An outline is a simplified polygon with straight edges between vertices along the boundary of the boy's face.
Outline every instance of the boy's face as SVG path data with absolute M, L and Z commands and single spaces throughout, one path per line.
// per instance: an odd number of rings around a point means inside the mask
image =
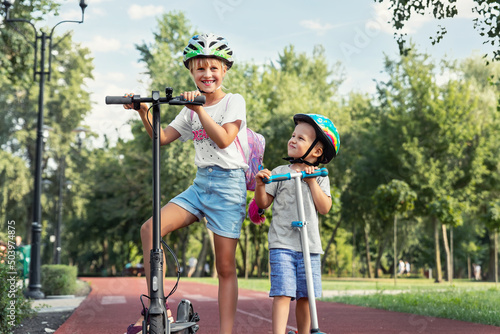
M 206 58 L 201 58 L 197 59 L 194 59 L 191 69 L 191 73 L 196 84 L 199 88 L 205 92 L 209 93 L 213 92 L 221 86 L 226 72 L 226 67 L 222 63 L 222 62 L 216 59 Z
M 316 133 L 312 125 L 304 122 L 299 122 L 296 126 L 291 138 L 288 142 L 288 156 L 292 158 L 299 158 L 303 156 L 307 151 L 316 138 Z M 313 149 L 306 158 L 306 160 L 312 158 L 312 162 L 316 162 L 316 158 L 317 157 L 311 157 L 315 154 L 316 149 Z

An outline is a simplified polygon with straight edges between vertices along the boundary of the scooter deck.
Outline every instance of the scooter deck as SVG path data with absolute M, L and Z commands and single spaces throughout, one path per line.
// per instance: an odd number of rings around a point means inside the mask
M 171 333 L 175 333 L 185 329 L 187 329 L 197 324 L 194 322 L 187 322 L 185 323 L 171 323 L 170 326 L 170 331 Z

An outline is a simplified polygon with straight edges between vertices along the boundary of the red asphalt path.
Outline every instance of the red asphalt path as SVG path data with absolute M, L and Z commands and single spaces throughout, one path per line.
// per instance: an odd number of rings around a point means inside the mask
M 500 333 L 500 327 L 483 325 L 453 320 L 443 319 L 334 303 L 317 301 L 317 306 L 320 331 L 330 334 L 337 333 L 341 334 L 348 333 L 393 334 L 428 333 L 451 334 L 470 333 L 483 334 Z M 116 278 L 83 278 L 91 284 L 92 291 L 71 316 L 54 334 L 124 334 L 128 325 L 138 319 L 141 308 L 139 296 L 146 291 L 145 278 L 125 277 Z M 200 316 L 200 329 L 196 334 L 218 334 L 217 286 L 183 281 L 181 277 L 177 291 L 168 300 L 175 317 L 177 305 L 181 299 L 189 299 Z M 272 300 L 267 293 L 240 289 L 237 313 L 233 333 L 240 334 L 263 334 L 272 333 L 271 322 L 271 314 Z M 295 329 L 294 305 L 292 306 L 289 322 L 289 329 Z M 171 290 L 173 280 L 165 280 L 165 290 Z

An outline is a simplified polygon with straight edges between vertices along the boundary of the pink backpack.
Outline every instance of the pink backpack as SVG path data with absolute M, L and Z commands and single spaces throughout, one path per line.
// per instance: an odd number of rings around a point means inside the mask
M 249 153 L 248 162 L 246 157 L 239 141 L 238 137 L 236 137 L 235 143 L 239 152 L 241 153 L 244 161 L 249 167 L 245 173 L 246 179 L 246 186 L 247 190 L 254 191 L 256 186 L 255 176 L 258 172 L 262 165 L 263 161 L 263 157 L 265 149 L 265 138 L 260 134 L 255 132 L 247 127 L 247 134 L 249 149 Z M 191 110 L 191 122 L 193 118 L 194 112 L 195 111 Z M 226 106 L 227 109 L 227 103 Z
M 241 153 L 245 162 L 249 167 L 245 173 L 246 177 L 246 184 L 247 190 L 254 191 L 256 186 L 255 176 L 258 172 L 263 162 L 263 157 L 265 149 L 265 138 L 260 134 L 255 132 L 247 127 L 247 134 L 249 149 L 249 158 L 247 162 L 247 160 L 238 138 L 237 136 L 235 142 L 239 152 Z

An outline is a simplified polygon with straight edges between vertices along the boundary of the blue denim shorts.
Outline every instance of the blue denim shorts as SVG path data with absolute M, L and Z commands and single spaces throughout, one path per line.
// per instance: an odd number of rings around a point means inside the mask
M 270 297 L 279 296 L 285 296 L 292 297 L 292 300 L 308 297 L 306 277 L 303 257 L 302 253 L 286 249 L 281 249 L 270 249 L 271 282 Z M 318 298 L 322 296 L 321 275 L 320 254 L 310 254 L 315 297 Z
M 216 234 L 228 238 L 239 238 L 242 224 L 246 214 L 246 190 L 245 175 L 243 169 L 225 169 L 215 166 L 204 168 L 198 168 L 195 180 L 189 188 L 171 200 L 171 202 L 183 208 L 194 215 L 200 220 L 205 216 L 208 222 L 207 227 Z

